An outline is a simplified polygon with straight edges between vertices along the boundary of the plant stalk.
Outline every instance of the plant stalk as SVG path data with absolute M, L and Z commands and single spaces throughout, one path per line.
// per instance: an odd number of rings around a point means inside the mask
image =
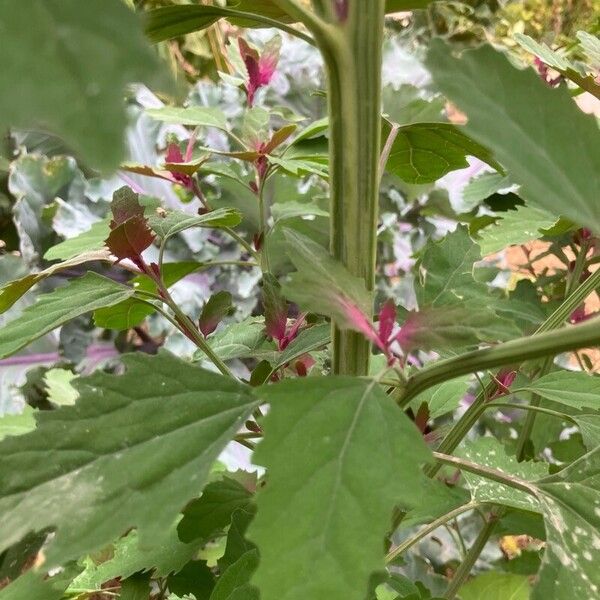
M 349 0 L 348 15 L 345 21 L 331 25 L 325 35 L 316 37 L 324 57 L 328 78 L 328 106 L 330 129 L 331 253 L 339 261 L 355 276 L 363 279 L 369 291 L 374 290 L 379 186 L 379 165 L 381 138 L 381 71 L 385 0 L 371 0 L 364 2 Z M 333 373 L 364 376 L 368 374 L 371 351 L 370 343 L 361 333 L 340 330 L 333 326 Z

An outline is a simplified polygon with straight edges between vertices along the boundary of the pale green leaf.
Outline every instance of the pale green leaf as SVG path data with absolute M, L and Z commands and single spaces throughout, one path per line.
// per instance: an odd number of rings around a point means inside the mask
M 461 600 L 529 600 L 530 594 L 530 586 L 528 577 L 516 574 L 496 572 L 488 572 L 475 577 L 462 586 L 459 593 Z
M 36 426 L 35 415 L 35 411 L 31 406 L 26 405 L 21 413 L 17 414 L 6 414 L 0 417 L 0 440 L 1 440 L 8 436 L 17 436 L 34 430 Z
M 105 246 L 105 241 L 110 232 L 108 220 L 96 222 L 89 230 L 74 237 L 59 243 L 52 247 L 44 254 L 44 258 L 49 261 L 60 260 L 68 260 L 88 252 L 102 251 Z
M 155 357 L 138 353 L 124 356 L 125 375 L 117 376 L 100 373 L 78 380 L 76 384 L 80 397 L 75 405 L 39 414 L 37 428 L 34 432 L 0 442 L 0 552 L 33 531 L 56 527 L 56 535 L 47 551 L 48 565 L 56 565 L 102 547 L 134 526 L 138 528 L 141 543 L 148 546 L 170 527 L 187 501 L 201 492 L 212 463 L 252 411 L 256 403 L 248 388 L 232 380 L 200 369 L 165 353 Z
M 268 468 L 268 484 L 257 493 L 258 511 L 247 536 L 259 546 L 260 563 L 253 581 L 259 588 L 262 600 L 304 600 L 308 598 L 326 598 L 330 600 L 365 600 L 372 572 L 384 569 L 383 539 L 389 528 L 393 507 L 405 499 L 407 488 L 417 487 L 420 476 L 420 466 L 429 460 L 430 455 L 418 431 L 391 399 L 373 382 L 356 378 L 329 377 L 289 381 L 259 389 L 262 399 L 271 405 L 264 423 L 265 437 L 256 450 L 253 461 Z
M 103 169 L 116 169 L 123 154 L 123 133 L 126 123 L 123 94 L 127 85 L 136 82 L 156 82 L 160 69 L 155 55 L 144 38 L 137 16 L 119 0 L 87 0 L 83 11 L 79 0 L 25 0 L 16 3 L 10 0 L 1 0 L 0 5 L 0 21 L 3 26 L 3 51 L 0 66 L 0 88 L 4 90 L 0 107 L 0 129 L 4 131 L 11 127 L 48 129 L 62 137 L 88 161 Z
M 228 129 L 227 121 L 224 114 L 219 109 L 206 107 L 193 106 L 186 108 L 168 107 L 153 109 L 149 109 L 145 112 L 154 119 L 168 123 L 195 126 L 201 126 L 212 127 L 227 131 Z
M 553 50 L 543 43 L 539 43 L 530 36 L 519 33 L 515 33 L 514 38 L 522 48 L 541 59 L 543 63 L 558 70 L 565 71 L 571 68 L 575 66 L 564 56 L 558 52 Z
M 591 451 L 600 446 L 600 414 L 594 413 L 582 414 L 572 415 L 572 419 L 577 425 L 580 431 L 582 437 L 583 443 L 587 449 Z
M 484 200 L 501 190 L 511 186 L 509 178 L 501 173 L 485 173 L 471 180 L 463 190 L 462 195 L 463 201 L 466 205 L 468 209 L 476 206 Z
M 577 31 L 577 37 L 586 55 L 591 64 L 596 68 L 600 68 L 600 38 L 584 31 Z
M 519 194 L 528 204 L 568 218 L 581 225 L 596 231 L 600 230 L 600 214 L 597 207 L 597 195 L 600 188 L 600 132 L 594 117 L 583 113 L 574 102 L 564 86 L 554 90 L 547 86 L 532 69 L 520 70 L 512 66 L 506 57 L 488 46 L 466 51 L 458 59 L 454 56 L 450 47 L 439 41 L 432 44 L 426 61 L 436 84 L 447 97 L 468 116 L 467 132 L 476 140 L 490 148 L 498 159 L 508 170 L 512 181 L 521 186 Z
M 213 351 L 223 360 L 230 360 L 236 358 L 248 358 L 254 356 L 257 349 L 266 341 L 266 337 L 264 329 L 264 320 L 255 318 L 249 318 L 238 323 L 234 323 L 216 332 L 209 339 L 209 343 Z M 199 351 L 195 356 L 196 361 L 205 355 Z
M 55 582 L 51 579 L 43 579 L 42 575 L 30 569 L 28 572 L 18 578 L 8 586 L 0 590 L 0 600 L 61 600 L 64 591 L 66 587 L 66 582 Z
M 102 307 L 114 305 L 130 297 L 133 293 L 133 289 L 91 272 L 82 277 L 72 280 L 66 285 L 46 294 L 40 295 L 36 303 L 26 308 L 20 316 L 10 322 L 0 329 L 0 359 L 13 354 L 33 341 L 69 321 L 77 317 Z
M 66 369 L 58 368 L 52 368 L 45 373 L 44 380 L 49 401 L 58 406 L 74 404 L 78 397 L 78 393 L 71 383 L 77 378 L 77 375 Z
M 550 228 L 556 224 L 558 217 L 552 215 L 545 210 L 526 206 L 518 206 L 515 210 L 511 210 L 497 214 L 502 218 L 494 224 L 479 231 L 480 240 L 478 240 L 483 256 L 498 252 L 511 245 L 520 245 L 541 238 L 544 234 L 542 230 Z
M 546 399 L 577 409 L 590 408 L 600 410 L 600 377 L 577 371 L 560 370 L 547 374 L 533 381 L 522 389 L 536 393 Z
M 430 388 L 413 399 L 410 404 L 414 410 L 418 410 L 419 406 L 424 402 L 428 405 L 430 418 L 434 419 L 454 411 L 459 405 L 460 401 L 466 393 L 469 387 L 469 377 L 462 377 L 439 384 Z

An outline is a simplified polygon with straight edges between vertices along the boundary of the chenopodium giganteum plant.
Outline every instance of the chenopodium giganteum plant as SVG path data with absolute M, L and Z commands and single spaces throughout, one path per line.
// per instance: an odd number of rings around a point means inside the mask
M 243 89 L 246 100 L 241 126 L 235 126 L 217 109 L 198 106 L 154 108 L 148 112 L 155 120 L 189 127 L 189 139 L 183 146 L 171 139 L 162 165 L 122 163 L 121 138 L 126 116 L 120 100 L 127 83 L 144 82 L 167 90 L 169 85 L 135 15 L 119 0 L 4 0 L 0 6 L 5 52 L 0 71 L 2 124 L 15 130 L 40 127 L 60 136 L 87 166 L 164 179 L 201 204 L 197 213 L 170 207 L 126 185 L 114 193 L 110 217 L 46 252 L 46 267 L 7 284 L 0 292 L 2 312 L 44 279 L 89 263 L 91 270 L 48 292 L 0 328 L 0 355 L 4 359 L 75 318 L 92 313 L 98 326 L 119 331 L 140 325 L 150 315 L 159 313 L 197 348 L 194 365 L 167 352 L 123 354 L 120 374 L 100 372 L 75 378 L 76 403 L 35 413 L 35 420 L 9 415 L 0 422 L 0 540 L 3 598 L 48 599 L 97 597 L 295 600 L 461 598 L 600 598 L 600 385 L 596 376 L 566 360 L 566 353 L 600 344 L 600 321 L 581 308 L 600 285 L 595 251 L 600 230 L 600 134 L 595 119 L 579 110 L 571 95 L 581 87 L 600 98 L 593 76 L 553 59 L 551 50 L 523 37 L 521 42 L 564 79 L 549 86 L 532 68 L 523 69 L 489 45 L 459 53 L 439 39 L 431 42 L 425 61 L 436 88 L 466 115 L 468 124 L 458 127 L 440 117 L 423 123 L 382 113 L 382 53 L 386 12 L 424 8 L 428 0 L 245 0 L 229 7 L 177 3 L 142 14 L 148 37 L 157 43 L 211 26 L 222 18 L 246 27 L 275 27 L 320 49 L 326 70 L 328 116 L 301 129 L 291 112 L 264 105 L 263 93 L 277 70 L 282 38 L 278 34 L 259 49 L 241 36 L 229 46 L 227 83 Z M 518 202 L 476 226 L 466 216 L 455 231 L 419 250 L 412 310 L 397 305 L 393 291 L 375 293 L 381 181 L 428 184 L 467 164 L 467 155 L 487 163 L 489 172 L 476 181 L 482 199 L 508 187 Z M 197 227 L 214 229 L 242 246 L 244 265 L 262 270 L 260 313 L 247 324 L 224 324 L 233 309 L 231 294 L 222 290 L 208 299 L 200 315 L 186 314 L 169 289 L 190 273 L 228 263 L 167 262 L 169 240 Z M 522 282 L 509 294 L 490 286 L 480 255 L 543 237 L 567 261 L 568 270 L 552 280 L 552 298 L 542 278 Z M 269 199 L 270 186 L 280 180 L 310 180 L 329 192 L 329 207 L 293 204 L 294 216 L 312 215 L 314 221 L 275 219 Z M 460 561 L 443 577 L 414 550 L 445 524 L 461 542 Z M 219 455 L 231 442 L 248 448 L 259 475 L 214 468 Z M 253 205 L 228 205 L 205 193 L 207 178 L 233 180 Z M 523 560 L 475 563 L 497 535 L 517 545 Z M 205 147 L 197 140 L 206 127 L 220 130 L 230 139 L 233 151 Z M 456 518 L 471 513 L 476 532 L 465 543 Z M 598 38 L 581 33 L 592 66 L 600 48 Z M 568 425 L 574 443 L 561 454 L 558 436 Z M 248 381 L 236 375 L 240 359 L 252 371 Z M 457 418 L 451 418 L 469 387 L 473 392 Z M 330 219 L 330 233 L 306 225 Z M 510 428 L 491 414 L 510 415 Z

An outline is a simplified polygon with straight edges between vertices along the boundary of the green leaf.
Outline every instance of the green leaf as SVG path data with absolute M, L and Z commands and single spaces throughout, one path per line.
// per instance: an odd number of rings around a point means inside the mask
M 150 109 L 146 110 L 146 114 L 156 120 L 168 123 L 195 126 L 213 127 L 221 130 L 228 131 L 228 125 L 224 114 L 219 109 L 206 107 L 193 106 L 187 108 L 167 107 L 156 109 Z M 189 7 L 171 7 L 174 8 L 201 8 L 188 6 Z M 213 8 L 211 7 L 202 7 L 205 8 Z
M 364 600 L 372 573 L 384 568 L 383 539 L 390 526 L 392 510 L 405 497 L 407 488 L 416 487 L 420 477 L 420 466 L 429 460 L 430 454 L 416 428 L 376 383 L 356 378 L 329 377 L 293 380 L 259 389 L 262 399 L 271 405 L 264 423 L 265 437 L 255 451 L 253 461 L 268 468 L 268 483 L 257 495 L 258 512 L 249 530 L 249 538 L 258 544 L 260 563 L 253 581 L 260 589 L 262 600 L 297 600 L 309 598 L 327 598 L 331 600 Z
M 1 440 L 8 436 L 17 436 L 34 430 L 36 426 L 35 415 L 35 411 L 31 406 L 26 405 L 22 413 L 18 414 L 6 414 L 0 417 L 0 440 Z
M 110 231 L 108 219 L 96 223 L 88 230 L 72 238 L 66 240 L 52 247 L 44 254 L 44 258 L 49 261 L 60 260 L 69 260 L 84 253 L 101 251 L 105 246 L 105 241 Z
M 558 217 L 552 215 L 545 210 L 526 206 L 519 206 L 514 210 L 509 210 L 499 214 L 502 218 L 494 224 L 479 231 L 481 252 L 485 256 L 498 252 L 508 246 L 524 244 L 527 242 L 541 238 L 545 233 L 540 230 L 548 229 L 557 223 Z
M 141 574 L 134 574 L 121 582 L 120 599 L 123 600 L 149 600 L 151 591 L 150 578 L 149 574 L 139 573 Z
M 331 339 L 331 326 L 327 323 L 314 326 L 301 331 L 297 337 L 293 340 L 277 358 L 277 361 L 274 367 L 276 369 L 289 363 L 305 354 L 319 349 L 330 343 Z
M 241 222 L 242 218 L 240 213 L 236 209 L 221 208 L 202 215 L 192 215 L 179 211 L 169 211 L 163 216 L 155 214 L 149 216 L 148 221 L 152 229 L 161 237 L 165 240 L 182 231 L 195 227 L 235 227 Z
M 0 103 L 0 130 L 10 127 L 49 129 L 62 137 L 89 162 L 104 170 L 116 169 L 123 154 L 123 132 L 126 124 L 125 107 L 122 100 L 126 85 L 135 82 L 155 83 L 160 72 L 156 57 L 145 40 L 136 15 L 119 0 L 88 0 L 84 11 L 79 0 L 25 0 L 19 3 L 3 0 L 0 4 L 0 21 L 3 25 L 3 59 L 0 65 L 0 86 L 5 92 Z
M 483 173 L 485 174 L 471 180 L 463 190 L 462 195 L 463 201 L 469 208 L 474 207 L 486 199 L 500 190 L 511 186 L 509 178 L 499 173 Z
M 60 582 L 54 582 L 53 579 L 43 579 L 43 577 L 32 569 L 16 579 L 16 580 L 6 587 L 0 590 L 0 600 L 61 600 L 64 591 L 66 587 L 66 582 L 60 580 Z
M 33 273 L 19 279 L 11 282 L 0 288 L 0 314 L 5 312 L 32 287 L 37 283 L 59 272 L 88 262 L 97 261 L 108 261 L 110 256 L 108 250 L 100 250 L 86 253 L 77 257 L 55 265 L 53 265 L 38 273 Z
M 2 441 L 0 447 L 0 553 L 31 531 L 54 527 L 58 530 L 47 552 L 49 567 L 102 547 L 133 526 L 139 528 L 141 544 L 150 544 L 168 529 L 185 503 L 200 492 L 213 462 L 257 404 L 248 388 L 232 380 L 202 370 L 164 352 L 156 357 L 139 354 L 126 355 L 123 360 L 127 370 L 121 377 L 100 373 L 78 380 L 76 384 L 80 397 L 76 405 L 40 414 L 35 432 Z
M 178 533 L 181 540 L 185 542 L 190 542 L 194 540 L 199 540 L 206 543 L 219 532 L 223 530 L 230 524 L 232 515 L 235 510 L 247 507 L 251 500 L 252 495 L 245 487 L 233 479 L 226 477 L 222 479 L 207 485 L 201 497 L 188 505 L 183 512 L 183 517 L 178 526 Z
M 400 128 L 391 149 L 385 169 L 408 183 L 415 184 L 433 183 L 449 172 L 455 170 L 464 168 L 468 166 L 467 156 L 473 156 L 479 158 L 501 172 L 502 167 L 494 160 L 492 154 L 485 148 L 468 137 L 459 127 L 446 123 L 414 123 Z
M 514 574 L 495 572 L 489 572 L 477 576 L 469 581 L 460 588 L 460 596 L 462 600 L 529 600 L 530 594 L 530 586 L 528 577 Z
M 572 418 L 578 426 L 585 446 L 588 450 L 592 450 L 600 446 L 600 414 L 582 414 L 580 415 L 573 415 Z
M 246 536 L 246 532 L 256 513 L 256 505 L 253 503 L 249 503 L 244 507 L 238 508 L 232 513 L 231 524 L 227 533 L 227 537 L 225 551 L 222 557 L 218 560 L 219 567 L 222 571 L 233 564 L 246 553 L 257 548 Z
M 219 578 L 209 600 L 259 600 L 258 590 L 249 584 L 250 579 L 257 567 L 259 562 L 258 554 L 256 550 L 250 550 L 244 554 L 223 573 Z
M 450 48 L 439 41 L 431 45 L 427 63 L 435 82 L 446 96 L 468 115 L 466 130 L 474 139 L 490 148 L 498 159 L 508 170 L 512 181 L 521 186 L 519 194 L 527 204 L 567 218 L 594 231 L 600 231 L 600 219 L 595 198 L 600 187 L 600 132 L 593 116 L 584 114 L 575 104 L 564 86 L 554 90 L 547 86 L 532 69 L 520 70 L 513 67 L 505 56 L 488 46 L 464 52 L 460 58 L 454 57 Z
M 444 382 L 430 388 L 413 399 L 410 404 L 414 410 L 418 410 L 419 406 L 424 402 L 428 405 L 430 418 L 434 419 L 454 411 L 458 407 L 461 400 L 468 390 L 470 377 L 464 377 Z
M 503 445 L 493 437 L 483 437 L 465 445 L 462 455 L 469 460 L 478 464 L 499 470 L 506 474 L 531 482 L 548 474 L 548 465 L 543 463 L 527 462 L 517 462 L 516 458 L 507 454 Z M 473 499 L 483 502 L 497 502 L 515 508 L 536 512 L 540 512 L 539 502 L 531 495 L 524 492 L 470 473 L 465 472 L 464 476 L 470 489 Z
M 577 409 L 590 408 L 600 410 L 600 377 L 587 374 L 583 372 L 561 370 L 544 375 L 521 389 L 533 392 L 549 400 Z
M 15 353 L 36 339 L 77 317 L 102 307 L 111 306 L 128 298 L 133 294 L 133 289 L 122 285 L 89 271 L 84 277 L 72 280 L 66 285 L 46 294 L 40 295 L 36 303 L 26 308 L 21 315 L 0 329 L 0 359 Z
M 598 37 L 584 31 L 577 31 L 577 37 L 590 63 L 596 68 L 600 68 L 600 41 Z
M 134 530 L 112 544 L 110 558 L 98 563 L 90 558 L 85 561 L 86 569 L 74 579 L 69 587 L 68 592 L 74 594 L 79 590 L 99 590 L 104 582 L 117 578 L 126 578 L 138 572 L 153 571 L 157 577 L 165 577 L 171 573 L 180 571 L 197 553 L 201 545 L 199 540 L 192 543 L 184 543 L 179 540 L 175 523 L 172 523 L 153 540 L 142 543 L 138 531 Z
M 565 71 L 575 67 L 566 57 L 551 49 L 545 43 L 540 43 L 527 35 L 518 32 L 514 34 L 514 38 L 520 46 L 532 54 L 538 57 L 548 66 L 561 71 Z
M 250 318 L 238 323 L 234 323 L 219 331 L 209 338 L 209 343 L 213 351 L 223 360 L 231 360 L 235 358 L 247 358 L 254 357 L 257 351 L 266 340 L 264 329 L 264 323 L 262 319 Z M 199 350 L 194 358 L 198 360 L 206 356 Z
M 288 247 L 288 254 L 297 270 L 283 286 L 283 292 L 286 297 L 298 303 L 302 308 L 332 317 L 339 327 L 361 331 L 360 324 L 365 318 L 370 319 L 372 314 L 372 300 L 363 280 L 350 274 L 344 266 L 333 258 L 326 249 L 309 238 L 290 229 L 285 229 L 285 236 Z
M 48 400 L 57 406 L 68 405 L 74 404 L 78 397 L 78 393 L 71 383 L 77 378 L 77 375 L 66 369 L 56 368 L 52 368 L 45 373 L 44 380 L 48 396 Z
M 199 327 L 203 335 L 208 336 L 215 330 L 223 318 L 234 311 L 232 300 L 232 295 L 226 291 L 221 291 L 212 295 L 205 304 L 202 310 L 199 321 Z
M 197 560 L 190 562 L 179 572 L 168 577 L 168 585 L 169 591 L 183 597 L 187 597 L 192 593 L 194 598 L 201 599 L 207 599 L 211 593 L 215 585 L 215 578 L 206 562 Z
M 570 600 L 574 598 L 594 598 L 600 588 L 600 572 L 597 567 L 600 556 L 600 477 L 600 448 L 596 448 L 560 472 L 539 482 L 537 486 L 540 491 L 539 498 L 544 513 L 547 533 L 547 544 L 538 578 L 538 582 L 533 591 L 532 600 L 546 600 L 550 598 L 558 600 Z

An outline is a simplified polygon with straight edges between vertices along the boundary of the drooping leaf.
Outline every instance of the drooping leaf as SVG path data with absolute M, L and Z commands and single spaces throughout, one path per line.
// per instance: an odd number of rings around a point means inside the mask
M 7 310 L 32 287 L 37 283 L 59 272 L 88 262 L 99 261 L 108 261 L 110 255 L 107 249 L 85 253 L 64 262 L 53 265 L 38 273 L 33 273 L 12 282 L 0 288 L 0 314 Z
M 288 308 L 287 302 L 281 292 L 281 286 L 275 277 L 270 274 L 263 275 L 262 296 L 262 300 L 264 308 L 265 320 L 265 328 L 268 335 L 276 340 L 281 340 L 285 337 L 287 324 Z
M 589 375 L 584 372 L 560 370 L 548 374 L 536 379 L 522 389 L 536 393 L 549 400 L 577 409 L 590 408 L 600 410 L 600 377 Z
M 289 247 L 288 254 L 297 270 L 283 286 L 284 295 L 299 304 L 302 308 L 329 316 L 342 328 L 358 331 L 373 339 L 375 333 L 371 322 L 372 310 L 372 301 L 362 279 L 352 276 L 342 264 L 337 261 L 321 246 L 307 237 L 289 229 L 284 232 Z
M 484 147 L 471 139 L 458 127 L 448 123 L 414 123 L 400 128 L 391 149 L 385 169 L 410 184 L 422 184 L 435 182 L 450 171 L 468 167 L 467 156 L 474 156 L 488 163 L 497 170 L 501 171 L 502 167 L 494 160 L 492 154 Z
M 181 540 L 185 542 L 190 542 L 198 539 L 203 542 L 209 541 L 215 534 L 224 529 L 230 524 L 232 515 L 235 510 L 246 507 L 251 500 L 251 494 L 243 485 L 231 478 L 225 477 L 220 480 L 207 485 L 201 497 L 188 505 L 183 512 L 183 517 L 178 526 L 178 533 Z
M 230 293 L 226 291 L 221 291 L 212 295 L 203 307 L 199 322 L 199 327 L 203 335 L 207 336 L 214 332 L 218 325 L 224 317 L 231 313 L 234 309 L 232 302 L 232 297 Z
M 417 430 L 395 404 L 373 382 L 351 378 L 330 377 L 307 380 L 293 380 L 259 389 L 262 399 L 271 405 L 264 423 L 265 437 L 256 450 L 253 461 L 268 468 L 268 484 L 257 494 L 258 511 L 249 531 L 249 538 L 258 544 L 260 563 L 252 582 L 258 586 L 263 600 L 298 600 L 308 598 L 364 600 L 372 572 L 383 569 L 383 538 L 390 525 L 392 508 L 402 500 L 408 488 L 416 486 L 420 476 L 420 465 L 429 460 L 429 453 Z
M 259 595 L 258 590 L 254 587 L 250 585 L 250 579 L 257 567 L 259 562 L 258 553 L 256 550 L 250 550 L 244 554 L 234 563 L 225 570 L 219 578 L 209 600 L 259 600 Z
M 60 260 L 69 260 L 80 255 L 90 252 L 102 251 L 105 247 L 105 241 L 110 231 L 108 219 L 96 223 L 88 230 L 74 237 L 59 243 L 49 249 L 44 255 L 44 259 L 49 261 Z
M 552 214 L 565 216 L 573 221 L 594 231 L 600 231 L 600 218 L 594 198 L 600 188 L 600 131 L 593 116 L 584 114 L 575 104 L 564 87 L 552 90 L 530 69 L 520 70 L 512 66 L 506 57 L 488 46 L 464 52 L 460 58 L 456 58 L 449 47 L 439 41 L 431 45 L 427 63 L 435 82 L 446 96 L 468 115 L 466 131 L 476 140 L 490 148 L 501 163 L 508 169 L 512 181 L 520 185 L 520 196 L 531 206 L 547 210 Z
M 57 565 L 107 544 L 133 526 L 139 528 L 141 544 L 151 544 L 174 522 L 179 511 L 190 498 L 200 493 L 212 463 L 257 403 L 246 387 L 232 380 L 202 370 L 165 353 L 157 357 L 133 353 L 123 358 L 127 371 L 122 377 L 98 373 L 88 378 L 80 378 L 76 386 L 80 396 L 76 405 L 41 414 L 35 432 L 1 441 L 0 524 L 0 552 L 31 531 L 54 527 L 58 530 L 47 553 L 49 565 Z
M 460 588 L 460 596 L 462 600 L 529 600 L 530 596 L 530 585 L 528 577 L 521 575 L 497 572 L 489 572 L 477 576 L 469 581 Z
M 0 329 L 0 359 L 13 354 L 31 342 L 71 320 L 79 316 L 106 306 L 111 306 L 132 296 L 133 289 L 89 271 L 85 276 L 72 280 L 66 285 L 46 294 L 40 295 L 36 303 L 26 308 L 20 316 L 10 322 Z
M 49 129 L 63 138 L 89 162 L 105 170 L 116 168 L 123 154 L 123 133 L 126 124 L 125 109 L 122 100 L 125 85 L 136 82 L 158 82 L 159 66 L 149 44 L 145 41 L 136 15 L 119 0 L 89 0 L 84 11 L 79 0 L 25 0 L 19 3 L 3 0 L 0 4 L 0 20 L 4 27 L 3 42 L 5 50 L 0 68 L 0 86 L 5 90 L 0 107 L 0 130 L 12 127 Z
M 550 228 L 558 222 L 558 217 L 554 216 L 542 209 L 523 206 L 518 206 L 515 210 L 511 210 L 501 213 L 501 219 L 494 224 L 479 231 L 479 245 L 484 256 L 497 252 L 511 245 L 518 245 L 541 238 L 544 230 Z

